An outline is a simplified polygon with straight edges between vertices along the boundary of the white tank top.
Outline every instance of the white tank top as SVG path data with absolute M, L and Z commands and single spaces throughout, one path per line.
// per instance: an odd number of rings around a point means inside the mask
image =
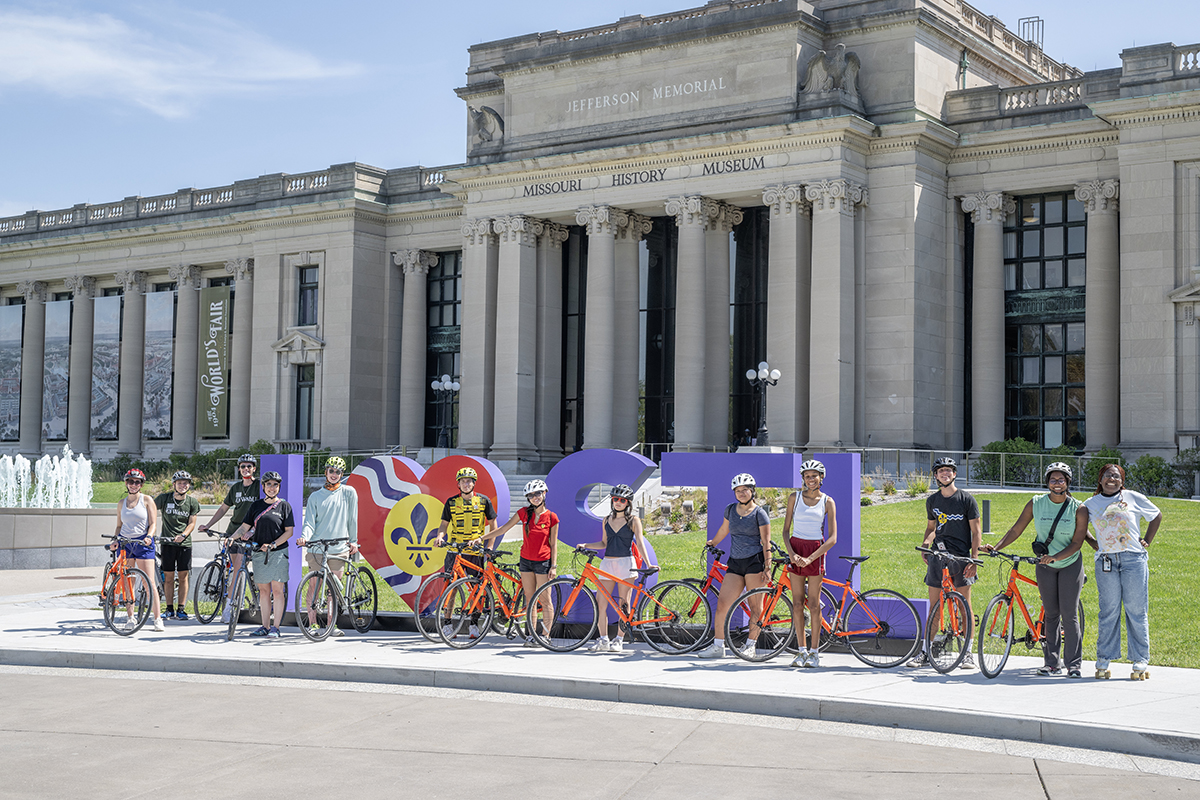
M 823 541 L 824 537 L 823 525 L 826 514 L 826 506 L 827 496 L 821 493 L 818 502 L 811 507 L 806 504 L 801 493 L 798 492 L 794 494 L 796 501 L 794 505 L 791 536 L 802 540 Z
M 133 508 L 128 508 L 125 498 L 120 501 L 120 517 L 122 525 L 119 537 L 123 539 L 142 539 L 147 535 L 148 521 L 148 514 L 145 504 L 149 498 L 145 495 L 139 495 L 139 503 Z

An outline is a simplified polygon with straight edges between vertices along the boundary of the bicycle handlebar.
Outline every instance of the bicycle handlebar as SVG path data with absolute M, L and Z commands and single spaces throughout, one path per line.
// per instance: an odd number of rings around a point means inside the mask
M 1040 559 L 1033 557 L 1017 555 L 1012 554 L 997 550 L 985 551 L 989 557 L 999 557 L 1007 559 L 1015 563 L 1026 563 L 1036 565 L 1040 563 Z
M 983 565 L 983 561 L 963 556 L 958 556 L 945 551 L 935 550 L 926 547 L 918 546 L 914 549 L 924 554 L 946 559 L 979 565 Z

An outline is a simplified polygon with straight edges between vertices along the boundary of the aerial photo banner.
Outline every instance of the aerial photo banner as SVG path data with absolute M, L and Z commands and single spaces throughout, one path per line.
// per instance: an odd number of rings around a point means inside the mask
M 197 432 L 199 437 L 223 437 L 227 435 L 228 406 L 229 325 L 230 319 L 230 290 L 228 286 L 202 288 L 200 296 L 201 310 L 200 323 L 200 357 L 197 362 L 199 391 L 197 401 L 198 405 Z
M 71 324 L 71 300 L 46 302 L 42 427 L 42 437 L 48 440 L 64 440 L 67 435 L 67 419 L 69 364 Z
M 19 437 L 19 423 L 23 309 L 22 305 L 0 306 L 0 441 L 16 441 Z
M 104 296 L 94 299 L 93 363 L 91 410 L 91 422 L 92 438 L 96 440 L 117 440 L 117 433 L 119 388 L 121 296 Z
M 171 412 L 173 380 L 174 291 L 156 291 L 147 293 L 145 307 L 146 316 L 144 354 L 143 436 L 148 439 L 169 439 L 171 435 Z

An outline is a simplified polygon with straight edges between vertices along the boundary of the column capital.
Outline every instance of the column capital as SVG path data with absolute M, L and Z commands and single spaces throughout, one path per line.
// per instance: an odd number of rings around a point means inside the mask
M 463 222 L 461 232 L 467 246 L 481 246 L 495 240 L 492 230 L 492 218 L 477 218 Z
M 1119 180 L 1112 179 L 1078 183 L 1075 187 L 1075 198 L 1085 204 L 1085 210 L 1090 215 L 1094 213 L 1103 213 L 1113 214 L 1118 212 Z
M 70 276 L 65 279 L 66 288 L 73 293 L 74 299 L 91 299 L 95 296 L 96 282 L 96 278 L 89 276 Z
M 540 240 L 545 243 L 554 248 L 561 248 L 562 244 L 569 238 L 569 229 L 567 226 L 547 221 L 541 223 L 541 229 L 539 233 Z
M 428 270 L 436 265 L 438 261 L 437 253 L 416 249 L 409 249 L 393 252 L 392 257 L 394 265 L 401 267 L 403 275 L 416 274 L 427 274 Z
M 589 235 L 607 235 L 616 236 L 619 228 L 626 226 L 628 222 L 628 212 L 618 208 L 603 206 L 586 206 L 575 211 L 577 224 L 584 226 Z
M 248 258 L 240 257 L 225 261 L 225 271 L 229 274 L 234 276 L 236 281 L 251 280 L 253 276 L 254 264 L 254 258 Z
M 706 224 L 706 218 L 705 197 L 698 195 L 691 196 L 677 196 L 668 198 L 665 202 L 666 215 L 675 217 L 676 223 L 680 227 Z
M 728 234 L 733 228 L 743 220 L 745 214 L 741 208 L 724 202 L 705 198 L 704 208 L 707 218 L 706 229 Z
M 791 184 L 787 185 L 774 185 L 763 188 L 763 203 L 770 208 L 771 217 L 796 215 L 803 216 L 810 216 L 812 209 L 811 202 L 806 198 L 804 186 L 800 184 Z
M 47 298 L 47 284 L 42 281 L 24 280 L 17 283 L 16 287 L 18 292 L 24 295 L 25 301 L 28 304 L 35 301 L 45 303 Z
M 147 286 L 147 273 L 135 270 L 125 270 L 114 274 L 114 279 L 121 284 L 125 294 L 130 294 L 134 292 L 145 294 Z
M 628 212 L 626 224 L 618 228 L 616 235 L 617 241 L 634 242 L 640 242 L 652 229 L 653 222 L 651 218 L 634 212 Z
M 994 222 L 1003 223 L 1005 216 L 1015 213 L 1016 203 L 1013 198 L 1000 192 L 990 192 L 982 191 L 977 193 L 962 197 L 961 206 L 963 211 L 972 214 L 973 223 Z
M 536 244 L 536 238 L 543 226 L 542 221 L 522 215 L 500 216 L 492 220 L 492 226 L 501 243 L 514 243 L 532 246 Z
M 181 290 L 186 288 L 193 289 L 199 289 L 201 271 L 199 266 L 180 264 L 172 266 L 168 270 L 168 275 L 177 285 L 177 289 Z
M 805 198 L 812 203 L 812 213 L 825 212 L 839 212 L 844 214 L 853 215 L 856 205 L 868 205 L 868 191 L 865 187 L 842 178 L 838 178 L 805 185 Z

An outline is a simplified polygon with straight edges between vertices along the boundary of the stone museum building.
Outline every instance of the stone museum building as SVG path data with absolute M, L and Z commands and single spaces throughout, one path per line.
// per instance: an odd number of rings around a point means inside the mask
M 151 457 L 268 439 L 290 452 L 321 446 L 343 451 L 432 446 L 445 431 L 451 444 L 503 464 L 545 464 L 584 447 L 628 448 L 639 442 L 719 450 L 759 427 L 760 404 L 746 372 L 765 360 L 782 374 L 766 396 L 770 444 L 794 448 L 885 447 L 963 450 L 1012 436 L 1083 452 L 1105 444 L 1168 456 L 1200 438 L 1200 357 L 1194 308 L 1200 300 L 1200 45 L 1160 44 L 1124 50 L 1116 67 L 1085 73 L 1042 52 L 1035 19 L 1014 29 L 962 0 L 717 0 L 658 17 L 631 16 L 585 31 L 537 33 L 473 46 L 463 86 L 463 164 L 388 168 L 349 162 L 312 172 L 249 177 L 234 184 L 0 218 L 0 453 L 86 452 L 99 459 L 127 452 Z M 462 387 L 448 400 L 430 382 L 446 373 Z

